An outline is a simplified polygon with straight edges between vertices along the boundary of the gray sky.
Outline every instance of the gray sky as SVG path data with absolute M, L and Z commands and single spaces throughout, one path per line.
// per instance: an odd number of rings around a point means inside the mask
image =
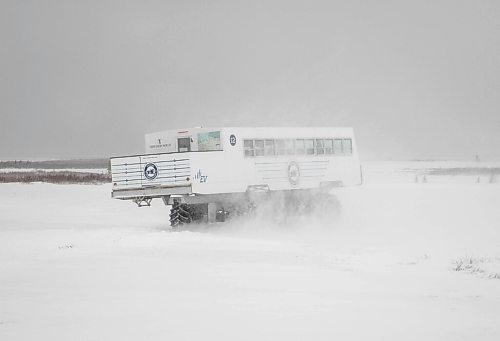
M 483 159 L 500 159 L 500 1 L 469 0 L 363 1 L 112 1 L 18 1 L 0 0 L 0 158 L 56 158 L 106 156 L 143 152 L 144 133 L 181 127 L 199 126 L 294 125 L 337 125 L 354 127 L 362 157 L 366 159 L 472 159 L 477 152 Z

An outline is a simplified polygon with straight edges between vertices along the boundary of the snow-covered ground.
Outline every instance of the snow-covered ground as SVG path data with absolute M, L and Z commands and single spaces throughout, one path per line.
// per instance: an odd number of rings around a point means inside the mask
M 137 208 L 131 203 L 111 199 L 109 185 L 0 184 L 0 340 L 388 340 L 500 340 L 500 183 L 477 182 L 475 177 L 430 176 L 424 184 L 419 171 L 421 163 L 371 163 L 364 166 L 365 185 L 335 191 L 342 207 L 339 216 L 328 222 L 306 218 L 287 224 L 274 224 L 257 219 L 194 228 L 190 231 L 172 232 L 168 226 L 168 208 L 159 200 L 148 208 Z

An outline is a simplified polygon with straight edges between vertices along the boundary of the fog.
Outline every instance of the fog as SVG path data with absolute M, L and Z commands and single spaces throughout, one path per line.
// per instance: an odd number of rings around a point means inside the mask
M 499 159 L 500 115 L 499 3 L 495 1 L 286 1 L 129 1 L 117 3 L 110 1 L 4 1 L 0 1 L 0 159 L 100 157 L 143 152 L 143 133 L 167 129 L 196 126 L 311 126 L 326 125 L 355 127 L 362 159 L 473 159 L 476 154 L 486 160 Z

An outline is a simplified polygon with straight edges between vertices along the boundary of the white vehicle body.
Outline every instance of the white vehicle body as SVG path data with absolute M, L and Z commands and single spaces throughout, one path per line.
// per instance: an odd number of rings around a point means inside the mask
M 144 202 L 148 205 L 151 198 L 162 198 L 166 204 L 172 204 L 172 197 L 182 196 L 186 202 L 207 203 L 212 202 L 216 196 L 222 195 L 241 194 L 258 191 L 264 192 L 327 189 L 334 187 L 359 185 L 363 181 L 356 142 L 352 128 L 336 127 L 226 127 L 222 128 L 200 128 L 169 130 L 145 135 L 146 154 L 111 158 L 111 166 L 113 189 L 111 197 L 119 199 L 130 199 L 139 204 Z

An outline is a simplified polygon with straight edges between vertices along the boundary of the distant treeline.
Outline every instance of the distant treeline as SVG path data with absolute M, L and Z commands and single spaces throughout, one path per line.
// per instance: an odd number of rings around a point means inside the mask
M 428 170 L 428 174 L 433 175 L 500 175 L 500 168 L 476 167 L 471 167 L 469 168 L 436 168 Z
M 414 171 L 429 175 L 472 175 L 476 176 L 485 175 L 500 175 L 500 168 L 496 167 L 457 167 L 455 168 L 439 168 L 421 169 L 423 170 L 415 169 L 406 169 L 406 171 Z
M 10 168 L 31 169 L 109 169 L 109 159 L 75 159 L 73 160 L 57 160 L 35 161 L 16 160 L 12 161 L 0 161 L 0 169 Z
M 20 182 L 24 183 L 39 182 L 43 182 L 59 184 L 94 184 L 111 183 L 111 176 L 108 174 L 102 174 L 82 172 L 64 171 L 47 172 L 43 171 L 35 171 L 33 172 L 16 172 L 0 173 L 0 183 L 5 183 Z

